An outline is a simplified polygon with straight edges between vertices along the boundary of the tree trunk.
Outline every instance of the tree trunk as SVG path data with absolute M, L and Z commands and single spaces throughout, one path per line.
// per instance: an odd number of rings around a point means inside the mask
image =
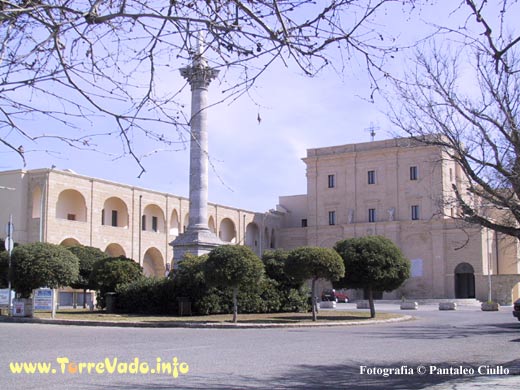
M 85 310 L 86 306 L 86 290 L 88 289 L 84 288 L 83 291 L 83 307 Z
M 237 297 L 238 289 L 239 288 L 235 287 L 233 289 L 233 323 L 237 323 L 237 310 L 238 312 Z
M 376 313 L 375 312 L 375 308 L 373 296 L 373 292 L 371 287 L 369 287 L 368 290 L 368 294 L 370 310 L 370 316 L 371 318 L 375 318 Z
M 316 278 L 313 278 L 312 281 L 312 306 L 312 319 L 313 321 L 317 321 L 317 314 L 318 310 L 317 308 L 316 289 Z

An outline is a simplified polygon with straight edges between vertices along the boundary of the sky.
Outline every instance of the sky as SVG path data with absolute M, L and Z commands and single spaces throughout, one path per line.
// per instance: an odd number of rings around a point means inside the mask
M 313 78 L 306 77 L 294 66 L 288 68 L 279 63 L 269 69 L 249 92 L 236 101 L 220 103 L 208 109 L 209 154 L 211 163 L 209 189 L 209 202 L 260 212 L 276 208 L 279 196 L 306 194 L 305 165 L 301 159 L 305 157 L 307 148 L 312 148 L 370 141 L 369 128 L 373 125 L 377 127 L 375 140 L 391 138 L 399 129 L 392 128 L 384 113 L 383 99 L 377 96 L 374 103 L 366 101 L 371 89 L 363 66 L 347 66 L 341 74 L 330 67 Z M 26 169 L 49 168 L 53 165 L 60 169 L 70 169 L 80 174 L 188 197 L 189 144 L 185 144 L 180 151 L 155 154 L 143 160 L 146 171 L 139 179 L 140 169 L 130 157 L 118 158 L 74 150 L 62 145 L 57 147 L 59 154 L 35 153 L 28 155 Z M 445 14 L 439 5 L 423 10 L 415 21 L 392 19 L 395 26 L 403 29 L 403 35 L 410 40 L 425 34 L 430 29 L 422 19 L 425 15 L 434 20 L 436 12 Z M 0 170 L 22 169 L 23 163 L 14 153 L 0 150 Z M 231 80 L 215 79 L 209 87 L 209 100 L 216 103 L 221 97 L 220 91 Z M 169 75 L 171 88 L 178 88 L 185 83 L 175 67 Z M 189 89 L 185 88 L 180 97 L 189 108 Z

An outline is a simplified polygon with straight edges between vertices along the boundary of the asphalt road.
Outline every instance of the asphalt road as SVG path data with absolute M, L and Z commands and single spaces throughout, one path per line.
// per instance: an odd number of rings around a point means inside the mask
M 252 389 L 294 388 L 313 389 L 456 389 L 479 387 L 511 389 L 520 387 L 520 322 L 512 317 L 510 308 L 501 308 L 501 312 L 482 312 L 477 308 L 467 308 L 453 312 L 440 312 L 430 307 L 413 313 L 415 320 L 399 323 L 327 328 L 239 329 L 119 328 L 0 323 L 0 389 L 101 389 L 105 390 L 148 389 L 227 389 L 231 388 Z M 50 373 L 12 373 L 13 363 L 49 363 L 41 366 Z M 394 308 L 381 306 L 379 310 Z

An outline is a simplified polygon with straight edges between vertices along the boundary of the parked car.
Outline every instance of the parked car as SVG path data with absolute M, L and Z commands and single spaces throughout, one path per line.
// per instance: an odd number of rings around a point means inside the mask
M 520 322 L 520 299 L 519 299 L 514 302 L 513 311 L 513 316 L 517 318 Z
M 347 303 L 349 300 L 348 296 L 343 292 L 341 291 L 337 291 L 334 289 L 327 289 L 322 292 L 321 300 L 324 301 L 329 301 L 342 302 Z

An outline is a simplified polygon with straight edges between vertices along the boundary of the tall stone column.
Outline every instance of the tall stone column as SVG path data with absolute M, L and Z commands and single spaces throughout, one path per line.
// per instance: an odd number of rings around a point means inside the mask
M 191 130 L 190 149 L 189 214 L 189 223 L 186 231 L 178 236 L 171 244 L 174 250 L 174 257 L 176 262 L 180 261 L 186 253 L 197 255 L 208 253 L 211 249 L 223 244 L 216 235 L 209 230 L 208 223 L 208 143 L 207 120 L 207 97 L 209 84 L 218 74 L 218 70 L 209 67 L 203 56 L 202 44 L 201 43 L 191 65 L 180 69 L 181 75 L 187 80 L 191 87 L 191 113 L 190 126 Z

